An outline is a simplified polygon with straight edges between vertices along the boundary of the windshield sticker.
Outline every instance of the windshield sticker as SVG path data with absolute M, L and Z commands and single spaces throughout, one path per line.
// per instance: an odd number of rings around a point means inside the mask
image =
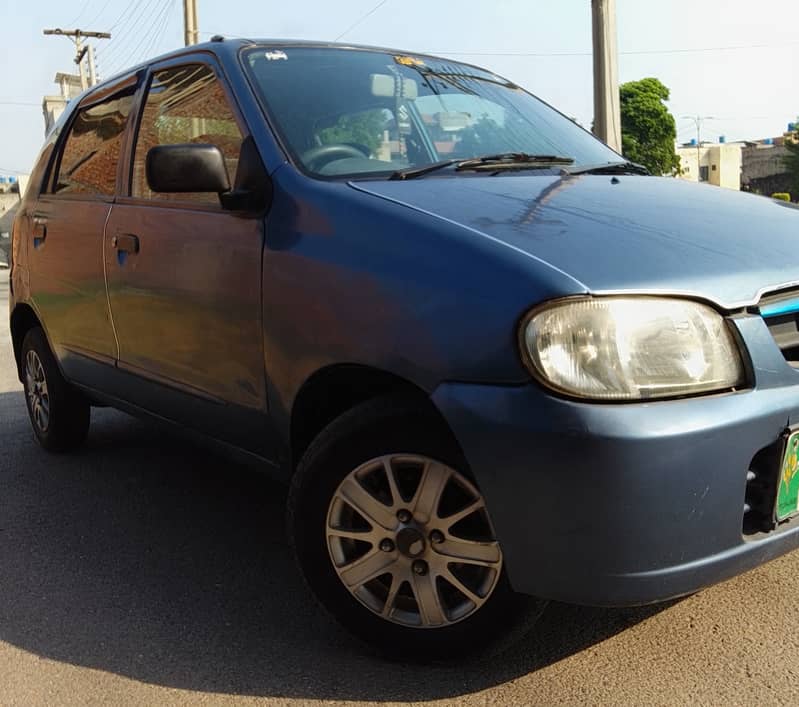
M 398 55 L 399 56 L 394 56 L 394 61 L 398 64 L 406 66 L 425 66 L 425 62 L 420 59 L 414 57 Z
M 264 57 L 269 61 L 282 60 L 287 60 L 288 58 L 285 52 L 281 50 L 266 51 Z

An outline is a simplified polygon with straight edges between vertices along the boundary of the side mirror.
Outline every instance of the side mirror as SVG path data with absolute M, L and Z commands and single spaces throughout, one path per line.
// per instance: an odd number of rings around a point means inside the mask
M 272 182 L 261 159 L 254 138 L 250 135 L 244 139 L 240 151 L 234 187 L 231 191 L 220 194 L 220 203 L 225 210 L 252 213 L 261 213 L 268 209 L 271 203 L 273 191 Z
M 222 153 L 216 146 L 209 144 L 174 144 L 154 147 L 149 150 L 146 157 L 146 176 L 149 187 L 156 192 L 172 193 L 181 192 L 212 192 L 220 194 L 230 191 L 230 182 Z

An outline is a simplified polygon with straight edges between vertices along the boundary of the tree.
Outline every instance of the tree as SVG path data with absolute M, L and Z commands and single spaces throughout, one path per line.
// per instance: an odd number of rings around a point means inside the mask
M 655 78 L 644 79 L 623 84 L 620 89 L 622 133 L 622 149 L 624 156 L 630 160 L 645 165 L 654 175 L 675 174 L 679 168 L 680 160 L 675 153 L 676 123 L 665 103 L 670 98 L 670 91 L 662 82 Z

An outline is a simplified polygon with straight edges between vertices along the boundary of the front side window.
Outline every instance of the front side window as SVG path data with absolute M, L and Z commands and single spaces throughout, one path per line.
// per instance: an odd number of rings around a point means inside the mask
M 205 65 L 196 64 L 163 70 L 155 73 L 150 86 L 139 127 L 134 157 L 131 192 L 134 197 L 165 201 L 187 201 L 219 206 L 219 197 L 212 193 L 157 193 L 150 190 L 146 177 L 146 155 L 155 146 L 191 143 L 216 145 L 223 154 L 231 183 L 235 176 L 242 139 L 242 135 L 222 86 L 211 68 Z
M 113 196 L 115 192 L 117 172 L 124 131 L 133 103 L 133 89 L 96 104 L 79 108 L 70 128 L 62 152 L 53 191 L 59 194 L 76 194 Z
M 494 154 L 515 153 L 569 157 L 577 168 L 619 162 L 621 158 L 578 125 L 509 81 L 483 69 L 442 59 L 392 54 L 380 51 L 324 47 L 285 46 L 249 48 L 243 52 L 244 64 L 281 139 L 296 163 L 312 175 L 335 177 L 388 174 L 400 168 L 421 167 L 446 159 L 463 159 Z

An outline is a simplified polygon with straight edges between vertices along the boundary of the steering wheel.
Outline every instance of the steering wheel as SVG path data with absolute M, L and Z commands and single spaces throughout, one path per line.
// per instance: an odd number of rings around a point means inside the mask
M 316 171 L 329 163 L 339 159 L 352 158 L 357 158 L 361 159 L 368 158 L 368 154 L 348 144 L 340 143 L 342 144 L 334 144 L 324 145 L 308 150 L 302 156 L 302 160 L 308 168 Z

